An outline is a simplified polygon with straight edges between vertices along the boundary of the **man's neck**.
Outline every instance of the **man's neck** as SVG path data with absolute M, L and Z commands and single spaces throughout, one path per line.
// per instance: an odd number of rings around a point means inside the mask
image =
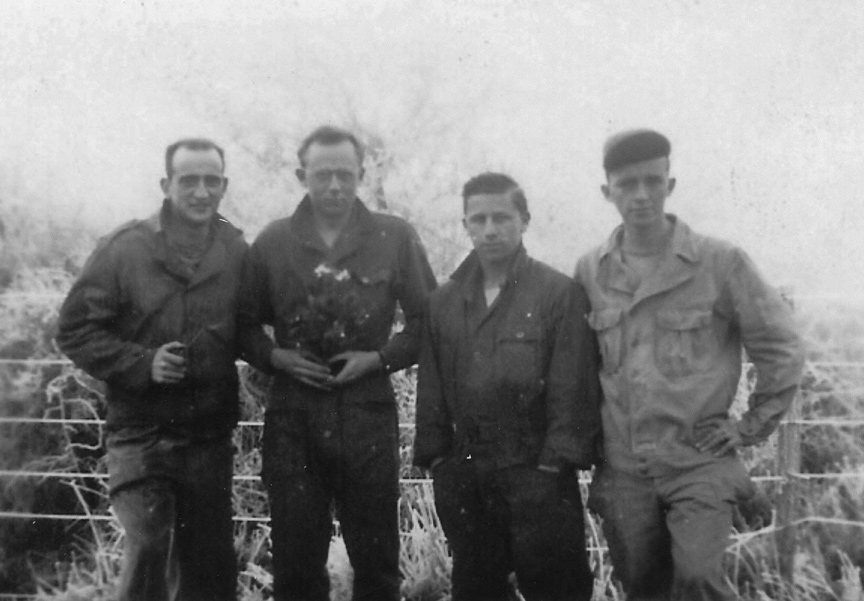
M 318 234 L 327 246 L 332 248 L 344 229 L 347 225 L 353 213 L 353 210 L 345 214 L 335 218 L 322 215 L 313 210 L 313 223 Z
M 511 265 L 515 257 L 512 256 L 507 258 L 495 261 L 486 261 L 480 260 L 480 264 L 484 289 L 489 289 L 500 288 L 507 280 Z
M 663 252 L 670 238 L 673 225 L 671 221 L 664 217 L 663 221 L 644 227 L 629 227 L 625 225 L 622 246 L 625 253 L 641 256 L 659 255 Z

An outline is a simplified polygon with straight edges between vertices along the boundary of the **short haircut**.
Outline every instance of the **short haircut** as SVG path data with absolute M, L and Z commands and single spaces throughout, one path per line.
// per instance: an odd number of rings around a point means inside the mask
M 358 160 L 359 165 L 362 167 L 364 156 L 364 151 L 363 146 L 355 135 L 347 130 L 333 126 L 325 125 L 317 128 L 304 139 L 299 148 L 297 154 L 301 167 L 306 167 L 306 156 L 311 145 L 315 143 L 331 146 L 340 144 L 346 141 L 350 142 L 354 147 Z
M 463 205 L 463 213 L 467 213 L 467 201 L 472 196 L 480 194 L 508 194 L 520 214 L 526 221 L 530 219 L 527 203 L 527 199 L 523 191 L 515 180 L 506 174 L 493 172 L 486 172 L 471 178 L 464 186 L 462 191 Z
M 186 138 L 177 141 L 168 146 L 165 153 L 165 166 L 167 177 L 170 179 L 173 175 L 173 158 L 179 148 L 186 148 L 190 150 L 216 150 L 222 163 L 222 170 L 225 171 L 225 154 L 224 149 L 210 139 L 202 138 Z

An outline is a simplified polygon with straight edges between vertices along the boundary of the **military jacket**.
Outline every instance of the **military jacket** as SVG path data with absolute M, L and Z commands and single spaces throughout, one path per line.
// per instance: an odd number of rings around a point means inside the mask
M 729 418 L 742 370 L 742 348 L 756 369 L 757 384 L 737 424 L 745 445 L 765 439 L 775 428 L 796 394 L 803 363 L 802 345 L 789 306 L 762 277 L 747 254 L 728 243 L 698 234 L 670 214 L 673 229 L 670 243 L 658 269 L 640 283 L 622 257 L 623 225 L 614 231 L 608 241 L 579 259 L 575 277 L 586 288 L 591 301 L 590 325 L 598 334 L 602 356 L 604 458 L 615 468 L 648 475 L 708 464 L 715 458 L 694 448 L 697 426 L 707 420 Z
M 528 257 L 523 247 L 515 258 L 506 282 L 494 303 L 487 309 L 484 301 L 479 261 L 473 252 L 451 277 L 451 281 L 432 294 L 419 365 L 417 407 L 417 426 L 414 463 L 425 468 L 437 457 L 455 455 L 465 460 L 482 447 L 487 450 L 499 469 L 517 464 L 591 467 L 599 426 L 600 386 L 597 373 L 599 357 L 595 338 L 587 323 L 588 300 L 581 286 L 544 264 Z
M 224 430 L 235 425 L 238 415 L 238 379 L 236 367 L 236 316 L 242 272 L 249 248 L 240 231 L 219 215 L 214 220 L 213 241 L 191 278 L 167 245 L 163 225 L 170 209 L 167 200 L 160 212 L 145 220 L 131 220 L 100 241 L 61 307 L 57 344 L 77 366 L 108 384 L 108 427 L 166 425 L 195 431 Z M 188 372 L 182 383 L 174 385 L 155 384 L 151 378 L 152 362 L 158 347 L 175 340 L 188 344 Z

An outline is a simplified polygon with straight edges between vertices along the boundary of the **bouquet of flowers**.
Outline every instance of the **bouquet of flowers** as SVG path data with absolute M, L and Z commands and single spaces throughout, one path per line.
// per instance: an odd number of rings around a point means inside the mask
M 325 362 L 338 353 L 355 348 L 361 333 L 361 329 L 369 318 L 368 312 L 363 308 L 359 293 L 360 279 L 346 270 L 339 270 L 322 263 L 314 270 L 315 278 L 307 289 L 307 302 L 298 309 L 289 324 L 288 334 L 291 340 L 296 341 L 297 348 L 307 351 L 320 361 Z

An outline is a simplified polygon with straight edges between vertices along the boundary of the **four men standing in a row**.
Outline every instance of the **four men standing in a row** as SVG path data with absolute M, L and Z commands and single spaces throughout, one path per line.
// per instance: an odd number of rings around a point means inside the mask
M 354 573 L 354 599 L 399 600 L 398 419 L 389 373 L 419 362 L 415 464 L 432 470 L 437 508 L 453 552 L 453 601 L 506 600 L 514 577 L 525 599 L 591 599 L 593 580 L 585 549 L 583 511 L 576 470 L 597 466 L 588 505 L 601 515 L 616 573 L 631 599 L 726 599 L 732 594 L 722 581 L 722 554 L 731 529 L 732 505 L 750 484 L 734 451 L 769 435 L 794 396 L 801 369 L 801 348 L 787 308 L 738 248 L 696 234 L 663 209 L 675 182 L 669 175 L 670 144 L 658 133 L 641 129 L 611 137 L 604 151 L 605 195 L 621 213 L 623 222 L 610 241 L 580 260 L 574 281 L 528 256 L 521 240 L 530 220 L 526 196 L 514 179 L 496 172 L 476 176 L 463 189 L 464 225 L 475 250 L 439 290 L 415 230 L 400 218 L 370 212 L 355 194 L 363 175 L 363 147 L 350 132 L 322 126 L 299 147 L 297 176 L 307 192 L 293 216 L 270 223 L 251 246 L 216 211 L 226 188 L 224 151 L 207 140 L 181 140 L 167 149 L 163 209 L 149 220 L 128 222 L 101 242 L 62 306 L 58 344 L 77 365 L 108 383 L 108 461 L 112 504 L 127 534 L 119 599 L 234 599 L 236 574 L 231 527 L 232 429 L 237 419 L 237 355 L 275 378 L 267 398 L 262 474 L 270 499 L 275 599 L 329 599 L 326 564 L 335 506 Z M 748 412 L 736 421 L 728 415 L 740 374 L 742 344 L 760 376 Z M 399 304 L 405 327 L 392 335 Z

